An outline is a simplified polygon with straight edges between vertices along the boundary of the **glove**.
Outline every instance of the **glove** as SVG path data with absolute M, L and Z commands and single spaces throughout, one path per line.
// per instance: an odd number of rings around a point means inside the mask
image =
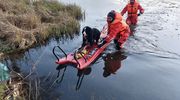
M 138 16 L 142 15 L 140 14 L 142 13 L 138 13 Z
M 142 13 L 143 15 L 143 11 L 140 11 L 138 15 L 139 17 Z

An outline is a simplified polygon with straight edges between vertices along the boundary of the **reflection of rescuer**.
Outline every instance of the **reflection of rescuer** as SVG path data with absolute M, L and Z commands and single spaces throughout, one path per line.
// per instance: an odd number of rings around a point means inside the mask
M 99 45 L 100 47 L 104 44 L 108 42 L 109 42 L 114 39 L 114 41 L 116 44 L 117 49 L 123 48 L 122 47 L 123 45 L 128 38 L 130 33 L 130 31 L 129 27 L 124 21 L 122 18 L 121 14 L 113 10 L 109 12 L 107 16 L 108 29 L 108 33 L 103 43 Z
M 116 74 L 115 73 L 121 66 L 121 61 L 127 58 L 127 56 L 123 55 L 122 52 L 118 51 L 116 52 L 107 54 L 107 55 L 104 59 L 105 63 L 105 67 L 102 69 L 104 69 L 103 76 L 106 77 L 107 77 L 112 74 Z
M 128 15 L 128 18 L 127 16 L 126 23 L 129 25 L 136 25 L 137 23 L 138 17 L 139 15 L 144 13 L 144 10 L 141 6 L 137 1 L 138 0 L 130 0 L 130 1 L 125 7 L 122 11 L 121 13 L 122 17 L 127 11 Z M 140 13 L 138 15 L 138 11 L 139 9 Z

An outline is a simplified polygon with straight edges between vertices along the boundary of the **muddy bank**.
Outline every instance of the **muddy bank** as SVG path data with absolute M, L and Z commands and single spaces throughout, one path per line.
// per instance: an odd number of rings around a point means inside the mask
M 0 53 L 0 57 L 2 56 L 6 53 L 12 53 L 30 48 L 36 44 L 44 43 L 45 41 L 51 37 L 58 37 L 63 34 L 66 33 L 70 34 L 79 32 L 80 25 L 78 21 L 82 18 L 81 8 L 73 4 L 71 5 L 65 5 L 60 3 L 56 1 L 41 1 L 39 0 L 38 2 L 30 3 L 29 0 L 21 0 L 17 2 L 17 0 L 11 0 L 5 1 L 1 0 L 0 3 Z

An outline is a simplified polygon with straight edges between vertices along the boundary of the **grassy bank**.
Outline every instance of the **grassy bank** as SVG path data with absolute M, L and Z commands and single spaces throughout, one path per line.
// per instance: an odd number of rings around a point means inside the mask
M 0 83 L 0 100 L 3 100 L 3 95 L 5 94 L 3 94 L 5 89 L 5 85 L 2 83 Z
M 31 47 L 36 44 L 43 42 L 47 40 L 51 37 L 58 37 L 63 34 L 71 34 L 79 31 L 80 26 L 78 20 L 81 19 L 82 15 L 81 10 L 78 6 L 74 5 L 65 5 L 60 3 L 56 1 L 51 1 L 41 0 L 37 1 L 39 2 L 29 3 L 29 0 L 0 0 L 0 56 L 4 53 L 10 53 L 30 48 Z

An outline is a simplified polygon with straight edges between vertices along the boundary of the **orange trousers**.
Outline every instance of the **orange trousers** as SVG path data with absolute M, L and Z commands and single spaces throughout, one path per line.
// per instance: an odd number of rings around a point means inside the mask
M 129 25 L 136 25 L 138 20 L 138 17 L 136 16 L 129 16 L 128 18 L 127 16 L 126 23 Z
M 115 43 L 118 43 L 121 48 L 122 48 L 124 44 L 128 38 L 130 33 L 130 29 L 128 28 L 125 29 L 125 30 L 118 34 L 117 35 L 115 39 L 114 40 Z

